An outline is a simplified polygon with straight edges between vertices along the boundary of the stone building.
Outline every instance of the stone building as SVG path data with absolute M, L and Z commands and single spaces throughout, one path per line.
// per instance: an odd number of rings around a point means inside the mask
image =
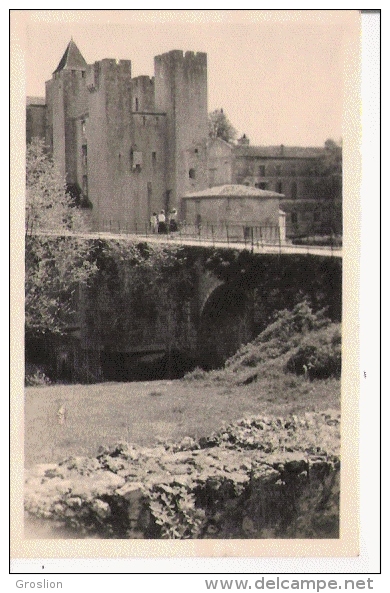
M 26 142 L 30 143 L 33 138 L 36 137 L 44 138 L 46 131 L 46 108 L 45 99 L 40 97 L 27 97 L 26 104 Z
M 155 77 L 143 76 L 132 78 L 131 60 L 104 59 L 89 66 L 72 39 L 50 80 L 46 82 L 46 98 L 30 97 L 27 101 L 26 134 L 28 143 L 35 136 L 44 137 L 49 150 L 55 159 L 66 182 L 68 190 L 80 205 L 90 208 L 88 219 L 93 230 L 120 231 L 145 231 L 152 213 L 176 208 L 182 221 L 185 217 L 185 196 L 208 188 L 230 184 L 249 186 L 260 190 L 275 192 L 284 196 L 280 206 L 286 214 L 287 237 L 319 233 L 341 232 L 341 199 L 331 202 L 318 199 L 318 160 L 324 153 L 324 147 L 251 146 L 245 134 L 234 146 L 220 139 L 208 140 L 207 76 L 207 54 L 174 50 L 154 58 Z
M 320 160 L 326 151 L 324 147 L 260 146 L 250 146 L 248 137 L 243 136 L 236 145 L 229 144 L 220 139 L 210 141 L 208 150 L 209 158 L 209 188 L 215 185 L 234 184 L 244 185 L 262 190 L 276 192 L 284 195 L 279 205 L 286 214 L 287 236 L 291 237 L 310 234 L 341 233 L 341 197 L 336 197 L 334 201 L 319 199 L 318 188 L 320 181 Z
M 82 204 L 92 206 L 92 228 L 102 230 L 143 229 L 153 211 L 180 209 L 180 199 L 186 192 L 207 188 L 207 136 L 208 132 L 207 89 L 207 54 L 174 50 L 155 58 L 155 77 L 141 76 L 132 79 L 130 60 L 103 59 L 89 66 L 72 39 L 51 78 L 46 84 L 46 98 L 44 103 L 36 101 L 27 106 L 27 141 L 35 135 L 43 136 L 66 181 L 68 189 Z
M 241 241 L 245 240 L 256 241 L 263 241 L 267 243 L 277 243 L 285 241 L 284 213 L 279 208 L 280 201 L 284 196 L 275 192 L 240 185 L 228 184 L 190 193 L 183 197 L 183 212 L 187 224 L 202 227 L 202 236 L 212 233 L 213 239 L 218 240 Z

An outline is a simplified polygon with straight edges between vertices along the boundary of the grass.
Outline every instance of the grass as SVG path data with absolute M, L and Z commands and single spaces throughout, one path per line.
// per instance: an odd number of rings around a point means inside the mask
M 340 396 L 340 381 L 334 378 L 310 382 L 301 377 L 284 373 L 275 367 L 249 385 L 236 385 L 231 382 L 213 382 L 206 378 L 195 381 L 166 381 L 98 384 L 92 385 L 61 385 L 25 388 L 25 463 L 27 467 L 39 463 L 57 462 L 71 455 L 96 455 L 99 445 L 125 440 L 144 446 L 153 446 L 159 439 L 178 440 L 185 436 L 199 437 L 209 435 L 226 421 L 236 420 L 247 414 L 285 415 L 339 408 Z M 65 423 L 59 424 L 57 413 L 61 406 L 65 406 Z
M 302 302 L 291 311 L 285 311 L 252 342 L 244 346 L 226 363 L 225 368 L 207 373 L 196 368 L 182 380 L 84 385 L 30 387 L 25 390 L 25 466 L 38 463 L 57 462 L 68 456 L 94 456 L 100 445 L 109 445 L 121 440 L 144 446 L 152 446 L 160 440 L 176 441 L 188 436 L 198 439 L 215 431 L 224 423 L 234 421 L 251 414 L 282 416 L 340 408 L 340 394 L 339 365 L 329 365 L 341 357 L 340 344 L 341 340 L 339 324 L 332 324 L 320 313 L 314 314 L 306 302 Z M 301 374 L 304 363 L 313 372 L 321 368 L 321 377 L 327 377 L 326 369 L 335 376 L 313 380 Z M 285 370 L 298 355 L 297 362 L 296 374 Z M 310 345 L 310 358 L 306 351 Z

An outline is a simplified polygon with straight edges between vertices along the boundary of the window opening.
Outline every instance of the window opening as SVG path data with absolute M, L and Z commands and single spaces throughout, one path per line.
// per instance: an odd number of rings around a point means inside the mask
M 291 185 L 291 197 L 292 199 L 296 199 L 297 197 L 297 183 L 295 182 L 294 181 Z

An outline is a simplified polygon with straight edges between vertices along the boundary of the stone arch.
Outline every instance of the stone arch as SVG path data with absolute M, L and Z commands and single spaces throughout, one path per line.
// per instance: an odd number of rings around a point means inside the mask
M 221 284 L 211 292 L 201 311 L 198 336 L 199 337 L 198 346 L 201 366 L 207 370 L 218 368 L 244 344 L 253 339 L 254 334 L 253 311 L 253 300 L 248 292 L 240 286 L 229 284 Z

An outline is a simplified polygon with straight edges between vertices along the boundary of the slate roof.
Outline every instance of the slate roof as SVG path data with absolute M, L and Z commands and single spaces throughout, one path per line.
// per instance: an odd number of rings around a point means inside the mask
M 322 147 L 303 147 L 278 145 L 279 146 L 234 146 L 234 153 L 236 157 L 252 157 L 275 158 L 318 158 L 324 153 L 325 149 Z
M 244 197 L 261 198 L 283 198 L 285 194 L 280 194 L 276 192 L 265 190 L 263 190 L 249 186 L 234 184 L 226 185 L 218 186 L 195 192 L 187 193 L 183 198 L 204 198 L 227 197 L 239 197 L 246 198 Z
M 62 70 L 86 70 L 87 64 L 80 51 L 74 41 L 71 39 L 54 73 L 58 72 Z

